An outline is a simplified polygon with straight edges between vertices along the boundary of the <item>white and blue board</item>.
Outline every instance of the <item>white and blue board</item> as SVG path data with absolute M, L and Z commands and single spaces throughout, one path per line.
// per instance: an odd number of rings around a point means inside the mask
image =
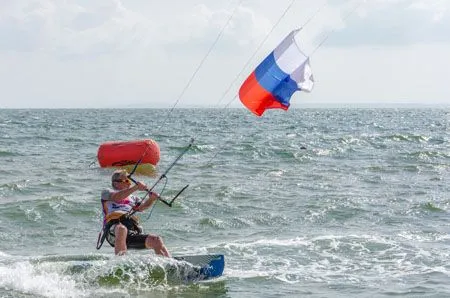
M 132 280 L 139 282 L 150 280 L 157 282 L 167 282 L 172 283 L 185 282 L 189 283 L 194 282 L 210 280 L 222 276 L 225 264 L 223 254 L 207 254 L 203 255 L 196 255 L 176 256 L 172 259 L 168 258 L 159 258 L 153 262 L 151 258 L 139 256 L 129 256 L 132 258 L 116 258 L 108 256 L 98 255 L 47 256 L 36 259 L 35 262 L 41 265 L 46 263 L 55 264 L 48 268 L 64 268 L 64 273 L 72 275 L 82 275 L 91 272 L 90 276 L 96 278 L 101 283 L 112 285 L 120 284 L 124 279 L 128 283 Z
M 224 269 L 225 265 L 224 256 L 223 254 L 215 254 L 213 255 L 199 255 L 177 256 L 173 257 L 178 261 L 183 261 L 189 263 L 198 268 L 198 270 L 196 270 L 194 275 L 190 275 L 188 279 L 197 280 L 206 280 L 219 277 L 223 274 Z

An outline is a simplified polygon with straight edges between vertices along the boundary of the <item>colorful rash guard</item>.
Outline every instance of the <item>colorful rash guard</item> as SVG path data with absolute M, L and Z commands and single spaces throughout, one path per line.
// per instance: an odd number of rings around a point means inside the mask
M 116 202 L 111 200 L 111 195 L 118 191 L 113 189 L 107 189 L 103 191 L 102 190 L 101 199 L 104 217 L 104 223 L 106 223 L 113 219 L 117 219 L 124 214 L 131 211 L 133 207 L 140 203 L 141 199 L 135 196 L 131 195 L 124 199 L 120 201 Z

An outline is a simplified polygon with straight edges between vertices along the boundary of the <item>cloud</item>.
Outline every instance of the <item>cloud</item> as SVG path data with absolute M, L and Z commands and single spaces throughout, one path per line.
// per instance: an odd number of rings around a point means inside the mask
M 317 85 L 315 91 L 307 97 L 313 101 L 358 98 L 369 91 L 371 100 L 399 96 L 421 101 L 426 92 L 435 92 L 434 98 L 447 98 L 448 90 L 445 80 L 448 76 L 448 63 L 441 61 L 450 46 L 443 43 L 448 41 L 448 1 L 426 0 L 367 0 L 348 18 L 344 18 L 359 0 L 323 0 L 319 1 L 297 0 L 272 33 L 267 35 L 292 0 L 265 1 L 261 0 L 246 0 L 233 12 L 240 0 L 225 1 L 209 0 L 94 0 L 0 0 L 0 79 L 4 82 L 3 98 L 7 99 L 9 107 L 107 107 L 126 106 L 133 103 L 170 107 L 176 100 L 229 17 L 233 16 L 220 39 L 183 96 L 181 103 L 213 106 L 238 73 L 242 73 L 222 103 L 229 102 L 235 94 L 241 81 L 288 32 L 302 25 L 322 7 L 320 11 L 300 33 L 301 45 L 313 49 L 320 39 L 334 30 L 321 50 L 312 59 Z M 385 80 L 391 83 L 381 88 L 376 84 L 387 70 L 393 77 Z M 250 63 L 246 63 L 266 36 L 266 41 Z M 428 57 L 427 63 L 416 63 L 424 57 Z M 417 73 L 425 74 L 425 78 L 417 79 Z M 343 88 L 348 84 L 352 84 L 352 88 Z M 425 86 L 432 86 L 431 91 Z
M 22 0 L 3 0 L 0 4 L 0 51 L 17 51 L 22 52 L 41 51 L 63 58 L 76 58 L 122 52 L 138 48 L 154 51 L 173 52 L 179 55 L 202 51 L 210 46 L 236 7 L 238 1 L 229 1 L 229 7 L 224 8 L 213 1 L 192 1 L 187 2 L 173 0 L 169 3 L 156 5 L 146 1 L 98 0 L 94 1 Z M 444 0 L 372 0 L 362 3 L 356 12 L 344 19 L 359 1 L 328 0 L 327 4 L 307 27 L 306 37 L 317 44 L 329 33 L 330 37 L 323 46 L 393 45 L 442 42 L 446 43 L 450 42 L 450 29 L 449 2 Z M 258 1 L 244 2 L 237 10 L 221 37 L 219 51 L 232 51 L 239 52 L 243 48 L 253 47 L 269 32 L 280 12 L 287 6 L 288 2 L 260 6 Z M 299 1 L 290 13 L 290 26 L 297 27 L 310 17 L 321 4 L 317 2 L 314 8 L 303 9 L 307 1 Z
M 36 0 L 32 1 L 20 0 L 15 1 L 5 0 L 2 4 L 0 15 L 0 51 L 15 51 L 24 52 L 39 51 L 53 54 L 63 58 L 77 58 L 93 55 L 115 53 L 137 48 L 166 51 L 176 47 L 183 47 L 182 52 L 193 52 L 210 45 L 232 13 L 237 3 L 232 3 L 228 9 L 211 7 L 201 3 L 192 6 L 185 10 L 171 10 L 172 4 L 153 5 L 153 11 L 140 12 L 135 5 L 128 6 L 128 1 L 112 0 L 80 1 Z M 269 20 L 245 7 L 239 7 L 221 38 L 223 44 L 243 45 L 247 42 L 266 34 L 271 25 Z M 140 1 L 141 7 L 146 5 L 146 1 Z
M 348 46 L 371 45 L 405 45 L 439 43 L 450 43 L 450 16 L 448 12 L 449 5 L 448 1 L 433 0 L 422 1 L 402 0 L 375 0 L 373 1 L 368 1 L 361 6 L 355 14 L 350 16 L 343 27 L 335 31 L 326 43 L 326 46 Z M 342 11 L 342 15 L 348 13 L 348 8 L 346 12 Z
M 125 8 L 119 0 L 112 1 L 100 0 L 88 2 L 62 1 L 51 0 L 31 1 L 20 1 L 7 5 L 0 15 L 0 36 L 3 41 L 0 45 L 0 50 L 21 51 L 38 51 L 61 55 L 77 55 L 118 52 L 138 41 L 138 36 L 144 36 L 149 30 L 151 22 L 141 15 Z

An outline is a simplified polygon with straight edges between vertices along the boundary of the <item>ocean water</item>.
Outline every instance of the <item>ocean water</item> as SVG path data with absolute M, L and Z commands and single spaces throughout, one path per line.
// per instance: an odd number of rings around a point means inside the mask
M 445 108 L 409 109 L 309 109 L 270 110 L 260 119 L 243 109 L 177 109 L 71 110 L 0 110 L 0 297 L 450 297 L 450 257 L 450 110 Z M 168 173 L 167 185 L 160 184 L 155 188 L 169 198 L 186 184 L 190 185 L 171 208 L 158 203 L 151 214 L 147 212 L 140 214 L 145 230 L 162 236 L 172 254 L 225 253 L 226 266 L 223 277 L 208 282 L 186 283 L 169 280 L 165 267 L 170 260 L 158 257 L 149 251 L 132 251 L 123 257 L 115 257 L 107 243 L 98 251 L 95 247 L 101 225 L 100 192 L 109 185 L 111 169 L 100 169 L 96 161 L 97 149 L 103 141 L 153 138 L 161 147 L 161 159 L 155 177 L 139 176 L 135 177 L 151 185 L 194 137 L 194 145 Z

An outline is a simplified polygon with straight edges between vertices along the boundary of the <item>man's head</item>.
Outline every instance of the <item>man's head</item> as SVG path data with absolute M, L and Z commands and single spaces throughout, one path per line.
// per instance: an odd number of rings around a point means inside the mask
M 130 184 L 130 180 L 128 178 L 128 174 L 126 170 L 117 170 L 115 171 L 114 171 L 111 178 L 112 186 L 113 188 L 117 189 L 121 189 L 128 188 Z

